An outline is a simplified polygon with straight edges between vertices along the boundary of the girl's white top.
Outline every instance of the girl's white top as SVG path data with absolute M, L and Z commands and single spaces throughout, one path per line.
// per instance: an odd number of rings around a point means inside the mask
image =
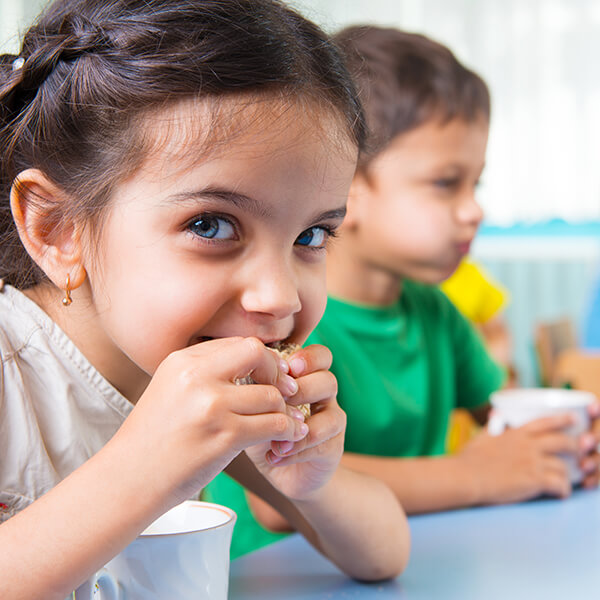
M 134 407 L 92 365 L 65 334 L 39 306 L 13 287 L 5 285 L 0 293 L 0 522 L 4 521 L 44 494 L 103 447 Z

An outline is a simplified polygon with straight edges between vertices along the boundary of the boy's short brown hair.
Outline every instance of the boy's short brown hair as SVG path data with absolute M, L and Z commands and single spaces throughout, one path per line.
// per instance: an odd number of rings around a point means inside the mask
M 471 121 L 483 116 L 488 121 L 490 116 L 490 96 L 486 83 L 475 73 L 462 65 L 448 48 L 422 35 L 404 32 L 394 28 L 385 28 L 374 26 L 352 26 L 342 30 L 333 37 L 345 56 L 347 66 L 358 88 L 365 112 L 370 133 L 369 142 L 359 157 L 359 169 L 366 172 L 372 159 L 383 150 L 393 138 L 422 124 L 433 117 L 440 118 L 444 123 L 456 117 Z

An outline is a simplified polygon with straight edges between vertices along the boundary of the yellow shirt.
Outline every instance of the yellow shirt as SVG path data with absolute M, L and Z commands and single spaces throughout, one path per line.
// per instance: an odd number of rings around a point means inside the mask
M 464 259 L 454 273 L 446 280 L 440 286 L 443 291 L 467 319 L 476 324 L 482 324 L 494 317 L 506 304 L 508 300 L 508 293 L 499 283 L 494 280 L 477 265 L 469 259 Z

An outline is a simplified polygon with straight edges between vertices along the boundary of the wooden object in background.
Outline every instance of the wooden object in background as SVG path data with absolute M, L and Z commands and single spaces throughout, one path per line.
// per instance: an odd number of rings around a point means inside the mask
M 543 386 L 553 386 L 556 372 L 557 360 L 560 354 L 567 350 L 576 349 L 578 344 L 574 325 L 571 319 L 567 318 L 563 318 L 555 321 L 549 322 L 538 323 L 535 330 L 535 347 L 539 372 L 540 384 Z
M 552 384 L 556 387 L 562 387 L 566 386 L 576 389 L 590 391 L 597 395 L 600 399 L 600 352 L 593 352 L 575 348 L 571 348 L 561 352 L 557 358 L 555 368 Z

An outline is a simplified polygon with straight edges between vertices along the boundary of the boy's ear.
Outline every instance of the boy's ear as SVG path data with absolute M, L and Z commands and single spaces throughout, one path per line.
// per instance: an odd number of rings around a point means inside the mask
M 76 289 L 85 279 L 86 273 L 82 263 L 81 231 L 75 224 L 64 220 L 64 206 L 68 199 L 65 193 L 53 183 L 39 169 L 27 169 L 18 175 L 11 189 L 10 198 L 11 211 L 22 243 L 31 257 L 57 287 L 64 289 L 67 276 L 70 280 L 70 289 Z
M 352 181 L 349 192 L 346 210 L 346 215 L 343 222 L 343 227 L 351 230 L 356 228 L 366 217 L 368 213 L 367 209 L 370 195 L 372 194 L 372 190 L 371 185 L 367 178 L 364 174 L 357 172 Z

